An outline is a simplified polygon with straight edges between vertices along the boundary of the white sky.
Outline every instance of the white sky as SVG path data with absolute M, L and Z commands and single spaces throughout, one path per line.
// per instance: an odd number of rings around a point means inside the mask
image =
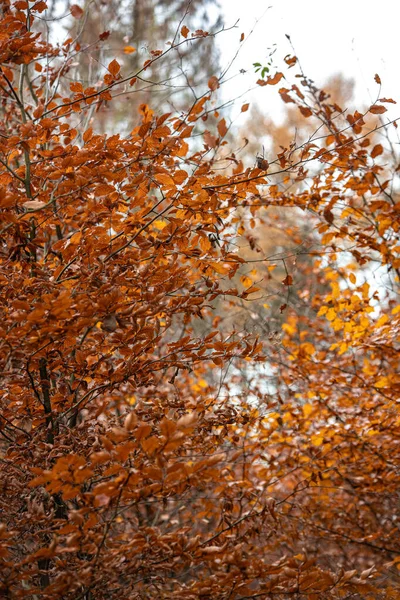
M 220 42 L 223 64 L 234 54 L 241 33 L 247 34 L 254 28 L 253 32 L 246 42 L 231 72 L 236 73 L 242 68 L 250 73 L 237 78 L 225 88 L 224 98 L 231 97 L 253 85 L 256 78 L 251 63 L 266 61 L 269 46 L 278 45 L 274 60 L 277 70 L 285 71 L 284 56 L 293 52 L 284 34 L 289 34 L 305 74 L 320 85 L 331 75 L 339 72 L 356 80 L 356 101 L 365 106 L 375 100 L 379 89 L 374 80 L 374 74 L 378 72 L 382 81 L 381 95 L 398 101 L 398 106 L 386 105 L 388 112 L 384 115 L 393 118 L 400 117 L 400 50 L 399 46 L 400 28 L 400 0 L 394 0 L 270 0 L 220 0 L 225 16 L 225 26 L 229 27 L 240 19 L 237 29 L 220 35 Z M 246 101 L 256 101 L 262 107 L 267 103 L 269 108 L 265 111 L 272 114 L 271 108 L 276 106 L 277 87 L 265 87 L 245 96 Z M 295 66 L 288 74 L 295 74 Z

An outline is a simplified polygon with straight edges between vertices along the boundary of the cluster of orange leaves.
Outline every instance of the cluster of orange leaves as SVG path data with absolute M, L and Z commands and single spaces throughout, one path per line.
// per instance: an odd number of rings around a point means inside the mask
M 263 169 L 244 167 L 231 155 L 236 168 L 229 176 L 214 168 L 228 129 L 218 114 L 216 132 L 205 131 L 202 146 L 191 135 L 206 122 L 219 81 L 215 77 L 185 115 L 157 115 L 143 104 L 139 123 L 128 136 L 96 134 L 96 112 L 84 132 L 78 125 L 90 108 L 112 100 L 113 90 L 127 82 L 135 86 L 136 76 L 124 76 L 117 60 L 110 62 L 101 87 L 85 88 L 77 81 L 61 93 L 59 85 L 66 73 L 62 50 L 49 46 L 35 30 L 35 18 L 45 10 L 45 3 L 3 2 L 0 32 L 1 125 L 0 145 L 1 317 L 0 470 L 1 474 L 0 587 L 2 598 L 82 599 L 143 598 L 183 599 L 308 598 L 399 598 L 399 364 L 400 308 L 396 301 L 400 273 L 399 200 L 392 184 L 398 164 L 365 131 L 364 113 L 348 114 L 346 128 L 336 125 L 341 110 L 307 80 L 279 91 L 284 101 L 297 103 L 304 118 L 318 117 L 326 134 L 297 148 L 285 149 Z M 274 346 L 250 334 L 224 331 L 212 317 L 215 299 L 249 297 L 258 287 L 239 292 L 234 277 L 244 260 L 234 248 L 237 227 L 247 227 L 246 210 L 253 220 L 270 205 L 296 207 L 313 219 L 321 239 L 307 274 L 327 291 L 313 298 L 307 289 L 297 290 L 305 306 L 301 314 L 288 309 L 281 346 Z M 229 375 L 228 366 L 266 364 L 274 375 L 275 392 L 267 396 L 261 374 L 247 394 Z M 382 268 L 389 293 L 380 298 L 363 276 L 377 264 Z M 301 184 L 294 193 L 275 182 L 280 173 Z M 295 271 L 285 277 L 284 286 L 296 288 Z M 384 113 L 384 101 L 369 108 L 372 115 Z M 199 330 L 194 325 L 208 315 L 212 318 Z M 280 73 L 266 82 L 277 85 L 284 77 Z M 144 68 L 167 53 L 156 52 Z M 185 26 L 180 44 L 191 41 Z M 393 170 L 376 161 L 383 155 Z

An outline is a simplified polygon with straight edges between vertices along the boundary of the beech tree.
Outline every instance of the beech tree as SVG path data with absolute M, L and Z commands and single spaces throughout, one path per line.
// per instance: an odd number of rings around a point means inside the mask
M 0 356 L 2 371 L 0 410 L 1 458 L 0 590 L 4 598 L 95 600 L 119 598 L 324 599 L 399 598 L 399 414 L 398 410 L 400 309 L 397 298 L 400 272 L 398 158 L 393 141 L 397 123 L 384 122 L 385 104 L 377 75 L 378 100 L 364 112 L 346 112 L 301 73 L 290 84 L 297 57 L 286 57 L 287 70 L 258 80 L 260 86 L 277 85 L 283 101 L 295 104 L 304 119 L 316 119 L 319 125 L 304 143 L 280 149 L 276 158 L 246 167 L 227 146 L 228 118 L 215 109 L 215 95 L 221 82 L 215 74 L 185 114 L 162 114 L 142 103 L 139 122 L 126 136 L 96 130 L 97 115 L 128 85 L 134 88 L 143 72 L 169 58 L 172 51 L 216 34 L 181 26 L 172 43 L 131 73 L 112 58 L 96 86 L 83 87 L 65 56 L 71 49 L 50 46 L 39 30 L 46 2 L 3 2 L 0 43 L 1 107 L 0 163 L 1 291 Z M 246 262 L 283 266 L 281 314 L 285 321 L 278 335 L 223 326 L 214 302 L 227 311 L 264 293 L 269 282 L 238 281 L 236 276 Z M 254 256 L 244 256 L 236 250 L 239 236 L 252 235 L 261 218 L 268 224 L 268 208 L 277 206 L 311 222 L 319 243 L 303 241 L 308 261 L 288 262 L 289 256 L 267 256 L 254 246 Z M 312 281 L 319 284 L 317 295 L 310 292 Z M 204 135 L 192 139 L 195 126 Z M 382 286 L 374 284 L 377 268 Z

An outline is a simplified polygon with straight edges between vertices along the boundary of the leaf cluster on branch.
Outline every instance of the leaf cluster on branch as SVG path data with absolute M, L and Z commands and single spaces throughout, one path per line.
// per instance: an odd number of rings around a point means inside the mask
M 297 106 L 303 119 L 315 119 L 316 127 L 305 142 L 284 147 L 259 167 L 246 167 L 227 144 L 229 125 L 215 105 L 221 78 L 213 75 L 185 113 L 158 114 L 152 106 L 141 104 L 137 123 L 127 135 L 96 129 L 98 115 L 128 85 L 134 88 L 142 74 L 177 50 L 215 34 L 182 26 L 168 47 L 131 72 L 113 58 L 97 85 L 87 87 L 75 79 L 71 55 L 82 50 L 69 40 L 68 49 L 49 45 L 39 33 L 46 2 L 3 2 L 0 31 L 1 132 L 0 137 L 0 359 L 2 374 L 0 405 L 0 590 L 3 598 L 86 600 L 131 599 L 296 599 L 399 598 L 399 361 L 400 309 L 398 291 L 400 268 L 398 161 L 393 140 L 397 124 L 377 120 L 390 100 L 381 98 L 365 112 L 347 113 L 301 73 L 293 86 L 283 72 L 271 75 L 259 85 L 278 85 L 283 101 Z M 280 276 L 282 331 L 271 332 L 268 313 L 251 312 L 254 295 L 268 292 L 268 277 L 257 283 L 258 265 Z M 265 256 L 254 235 L 260 224 L 276 226 L 276 207 L 281 215 L 279 225 L 298 246 Z M 315 234 L 299 244 L 283 211 L 305 218 Z M 239 325 L 244 305 L 258 326 L 251 330 Z M 71 15 L 84 21 L 84 12 L 74 7 Z M 246 253 L 237 248 L 243 238 L 250 245 Z M 230 313 L 237 317 L 229 328 L 224 320 Z M 296 67 L 296 57 L 287 57 L 287 66 Z M 288 259 L 306 253 L 307 261 Z

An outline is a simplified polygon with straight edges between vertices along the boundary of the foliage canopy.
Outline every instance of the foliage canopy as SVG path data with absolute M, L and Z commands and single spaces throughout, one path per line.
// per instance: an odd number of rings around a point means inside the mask
M 300 72 L 293 86 L 287 73 L 270 74 L 257 83 L 277 86 L 284 102 L 296 105 L 302 118 L 316 123 L 314 132 L 303 142 L 282 148 L 276 157 L 247 168 L 228 147 L 229 123 L 216 108 L 215 99 L 221 80 L 215 75 L 185 113 L 160 115 L 142 103 L 138 122 L 128 135 L 98 133 L 95 122 L 103 107 L 179 48 L 187 48 L 214 35 L 201 30 L 191 32 L 184 24 L 165 51 L 154 50 L 145 64 L 132 74 L 113 58 L 96 86 L 86 87 L 74 77 L 75 54 L 90 51 L 69 40 L 61 47 L 51 46 L 39 32 L 46 2 L 2 2 L 0 45 L 1 108 L 0 161 L 1 292 L 0 355 L 2 378 L 0 409 L 1 457 L 0 587 L 3 598 L 97 600 L 118 598 L 209 599 L 275 598 L 280 599 L 399 598 L 399 361 L 400 305 L 397 300 L 400 270 L 398 158 L 391 140 L 397 124 L 382 121 L 388 99 L 381 98 L 365 111 L 345 112 Z M 268 279 L 258 283 L 244 271 L 264 267 L 280 275 L 282 336 L 267 333 L 268 306 L 257 330 L 222 327 L 222 316 L 242 305 L 250 307 L 268 290 Z M 272 256 L 264 256 L 253 234 L 261 222 L 265 229 L 274 206 L 312 224 L 314 238 L 298 241 L 299 231 L 283 219 L 278 225 L 293 237 L 294 245 Z M 249 243 L 249 253 L 237 251 L 239 240 Z M 286 57 L 287 68 L 297 69 L 296 57 Z M 71 6 L 73 18 L 84 18 L 81 8 Z M 374 272 L 383 285 L 374 288 Z

